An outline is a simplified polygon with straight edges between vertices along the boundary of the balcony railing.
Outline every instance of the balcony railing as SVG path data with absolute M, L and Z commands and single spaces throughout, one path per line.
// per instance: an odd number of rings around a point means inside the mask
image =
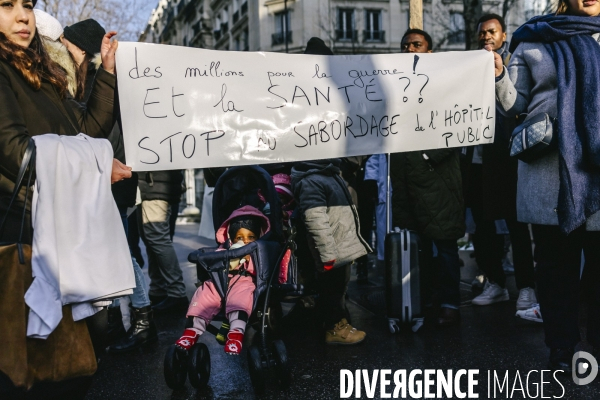
M 356 30 L 338 30 L 340 29 L 336 30 L 336 40 L 341 41 L 357 41 L 358 35 L 358 31 Z
M 233 24 L 235 24 L 239 19 L 239 11 L 235 11 L 233 14 Z
M 385 31 L 370 31 L 367 30 L 363 31 L 363 41 L 376 42 L 384 42 L 385 40 Z
M 248 5 L 246 0 L 241 6 L 240 8 L 241 14 L 241 15 L 245 15 L 246 14 L 248 10 Z
M 287 42 L 290 43 L 292 42 L 292 32 L 288 31 L 286 36 L 284 32 L 279 32 L 272 34 L 272 46 L 277 45 L 284 44 L 287 37 Z

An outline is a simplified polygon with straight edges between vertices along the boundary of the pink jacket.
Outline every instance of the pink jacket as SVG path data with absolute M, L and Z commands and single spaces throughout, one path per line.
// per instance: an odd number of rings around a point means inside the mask
M 270 230 L 270 221 L 265 215 L 253 206 L 244 206 L 234 211 L 234 212 L 224 221 L 216 232 L 215 237 L 221 251 L 226 249 L 225 244 L 230 239 L 228 235 L 229 225 L 230 221 L 235 218 L 241 216 L 254 216 L 260 218 L 262 222 L 262 228 L 259 237 L 261 237 Z M 254 276 L 255 274 L 252 260 L 251 259 L 246 268 L 247 271 Z

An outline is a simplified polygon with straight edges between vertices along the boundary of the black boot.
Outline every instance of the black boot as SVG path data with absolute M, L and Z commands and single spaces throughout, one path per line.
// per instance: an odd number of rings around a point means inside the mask
M 119 307 L 109 307 L 108 309 L 106 339 L 109 346 L 113 344 L 124 337 L 127 333 L 124 328 L 122 318 L 121 308 Z
M 126 352 L 131 351 L 144 345 L 155 342 L 158 340 L 156 327 L 152 318 L 152 313 L 150 305 L 140 309 L 130 308 L 133 316 L 131 329 L 128 331 L 128 335 L 114 345 L 110 346 L 109 351 L 115 353 Z

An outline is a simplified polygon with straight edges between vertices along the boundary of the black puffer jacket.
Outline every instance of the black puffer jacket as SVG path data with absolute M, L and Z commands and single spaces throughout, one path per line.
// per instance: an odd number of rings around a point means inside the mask
M 166 171 L 142 172 L 138 173 L 139 179 L 138 184 L 140 191 L 142 200 L 164 200 L 171 204 L 179 202 L 183 191 L 183 174 L 181 170 L 170 170 Z
M 292 169 L 291 175 L 292 181 L 292 189 L 308 233 L 308 244 L 318 268 L 322 268 L 323 264 L 329 261 L 335 260 L 334 267 L 345 265 L 371 251 L 369 246 L 360 235 L 360 227 L 356 208 L 353 204 L 345 183 L 340 176 L 339 159 L 332 162 L 302 162 L 295 165 Z
M 464 205 L 461 174 L 459 162 L 459 155 L 456 149 L 439 149 L 431 150 L 391 154 L 391 181 L 393 190 L 392 205 L 392 212 L 393 226 L 414 230 L 432 239 L 443 240 L 454 240 L 463 236 L 465 232 Z M 428 160 L 424 159 L 423 154 L 427 156 Z

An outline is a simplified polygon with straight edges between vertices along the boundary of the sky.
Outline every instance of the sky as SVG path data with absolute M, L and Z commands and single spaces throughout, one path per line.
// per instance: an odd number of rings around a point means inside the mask
M 142 32 L 145 28 L 153 9 L 159 4 L 159 0 L 143 0 L 143 4 L 138 14 L 139 18 L 135 22 L 137 28 L 137 32 Z M 130 1 L 126 0 L 124 1 Z
M 106 29 L 119 31 L 119 40 L 134 41 L 138 40 L 141 32 L 145 29 L 153 9 L 158 5 L 159 0 L 39 0 L 36 7 L 49 13 L 59 20 L 62 25 L 66 26 L 87 18 L 94 18 Z

